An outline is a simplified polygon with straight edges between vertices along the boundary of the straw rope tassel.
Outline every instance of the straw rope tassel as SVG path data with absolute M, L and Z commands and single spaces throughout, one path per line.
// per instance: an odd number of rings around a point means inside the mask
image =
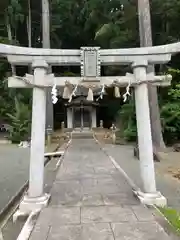
M 119 87 L 115 86 L 114 91 L 115 96 L 116 98 L 120 98 L 121 97 Z
M 94 99 L 92 88 L 89 88 L 88 92 L 87 101 L 93 101 Z
M 63 99 L 69 99 L 71 95 L 70 90 L 68 85 L 65 85 L 63 93 Z

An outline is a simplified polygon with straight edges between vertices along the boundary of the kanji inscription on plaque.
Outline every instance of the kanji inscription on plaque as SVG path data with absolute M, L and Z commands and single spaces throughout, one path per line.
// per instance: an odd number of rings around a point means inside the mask
M 81 51 L 81 76 L 85 78 L 86 80 L 90 79 L 89 80 L 93 78 L 97 79 L 100 75 L 100 65 L 99 48 L 97 47 L 89 47 L 83 48 L 82 46 Z

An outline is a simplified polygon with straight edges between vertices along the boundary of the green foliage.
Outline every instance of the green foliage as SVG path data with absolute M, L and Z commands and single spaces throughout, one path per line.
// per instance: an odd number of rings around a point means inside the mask
M 0 36 L 0 43 L 5 44 L 9 44 L 9 42 L 8 38 Z
M 10 129 L 10 140 L 15 143 L 19 143 L 20 141 L 27 140 L 27 137 L 28 139 L 30 133 L 31 121 L 30 122 L 31 116 L 31 112 L 28 105 L 26 105 L 18 100 L 19 99 L 15 98 L 15 108 L 12 114 L 8 113 L 7 112 L 7 116 L 8 116 L 11 128 Z
M 105 48 L 113 48 L 126 47 L 130 46 L 132 47 L 137 45 L 138 41 L 135 40 L 138 39 L 137 33 L 138 35 L 137 28 L 137 20 L 136 9 L 135 5 L 130 2 L 117 1 L 113 0 L 115 1 L 111 1 L 111 4 L 106 1 L 106 8 L 105 6 L 101 6 L 102 10 L 104 7 L 105 11 L 100 11 L 98 16 L 102 16 L 101 23 L 97 26 L 98 30 L 96 31 L 95 38 L 98 44 Z M 120 3 L 123 3 L 123 8 L 122 8 Z M 98 14 L 98 7 L 96 11 Z
M 171 225 L 178 235 L 180 234 L 180 212 L 176 211 L 175 209 L 169 208 L 159 208 L 160 212 L 164 215 Z
M 166 89 L 165 92 L 161 93 L 160 110 L 162 127 L 164 139 L 167 144 L 171 144 L 180 140 L 180 70 L 176 69 L 169 69 L 167 73 L 172 74 L 173 78 L 172 82 L 172 86 Z M 137 136 L 136 124 L 135 111 L 134 101 L 132 100 L 129 102 L 124 104 L 120 110 L 119 113 L 118 118 L 121 123 L 120 122 L 120 127 L 122 130 L 122 135 L 125 139 L 129 141 L 133 141 L 136 140 Z
M 136 141 L 137 135 L 136 120 L 135 111 L 135 107 L 133 99 L 129 99 L 131 100 L 129 102 L 124 104 L 121 108 L 118 113 L 118 121 L 120 125 L 119 127 L 120 127 L 121 134 L 124 139 L 128 141 Z
M 163 105 L 161 109 L 162 126 L 163 130 L 164 137 L 167 143 L 169 143 L 174 142 L 179 140 L 180 132 L 180 104 L 178 103 L 168 103 L 164 105 Z
M 8 89 L 7 82 L 5 78 L 4 80 L 0 81 L 0 119 L 4 121 L 8 120 L 7 119 L 7 115 L 6 114 L 7 112 L 11 112 L 14 104 L 14 96 L 13 92 L 15 92 L 15 90 L 12 90 Z M 2 66 L 1 63 L 0 65 Z
M 180 70 L 173 69 L 169 69 L 168 71 L 173 77 L 172 86 L 167 90 L 167 94 L 163 97 L 161 105 L 161 115 L 164 138 L 167 143 L 171 143 L 180 140 Z

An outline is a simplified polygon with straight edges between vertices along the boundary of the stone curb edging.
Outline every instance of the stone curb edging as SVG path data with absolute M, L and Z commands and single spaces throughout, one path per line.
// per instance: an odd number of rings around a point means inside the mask
M 40 212 L 40 209 L 39 209 L 35 211 L 33 211 L 31 212 L 26 221 L 17 239 L 15 240 L 28 240 L 32 231 L 34 227 L 34 223 L 35 219 L 39 216 Z
M 16 193 L 9 201 L 6 205 L 0 212 L 0 222 L 2 221 L 5 216 L 6 216 L 9 211 L 15 204 L 20 198 L 21 200 L 21 198 L 27 189 L 28 188 L 29 180 L 27 180 L 23 185 Z M 46 159 L 45 157 L 44 165 L 48 165 L 46 164 L 52 159 L 48 157 Z M 57 151 L 59 147 L 59 144 L 57 144 L 56 148 L 52 151 Z
M 64 159 L 65 154 L 70 145 L 72 141 L 72 137 L 65 145 L 64 150 L 64 152 L 59 159 L 59 160 L 56 165 L 56 169 L 57 171 L 58 167 L 60 167 L 61 164 L 63 159 Z
M 9 211 L 16 203 L 19 199 L 21 199 L 25 191 L 27 190 L 29 181 L 28 179 L 25 183 L 16 193 L 9 201 L 3 209 L 1 210 L 0 215 L 0 222 L 4 220 L 2 219 L 7 215 Z

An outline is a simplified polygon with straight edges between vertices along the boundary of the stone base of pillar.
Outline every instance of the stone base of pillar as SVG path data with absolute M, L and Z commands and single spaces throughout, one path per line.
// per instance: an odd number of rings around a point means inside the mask
M 135 192 L 135 194 L 138 198 L 142 204 L 148 205 L 150 206 L 155 205 L 161 207 L 165 207 L 167 204 L 167 200 L 160 192 L 154 193 L 147 193 L 139 192 Z
M 29 198 L 28 196 L 24 196 L 23 200 L 22 201 L 19 206 L 19 208 L 15 213 L 13 216 L 13 221 L 16 221 L 18 217 L 28 216 L 31 212 L 35 212 L 39 210 L 40 211 L 45 207 L 47 206 L 50 199 L 50 194 L 44 194 L 43 196 L 35 198 Z

